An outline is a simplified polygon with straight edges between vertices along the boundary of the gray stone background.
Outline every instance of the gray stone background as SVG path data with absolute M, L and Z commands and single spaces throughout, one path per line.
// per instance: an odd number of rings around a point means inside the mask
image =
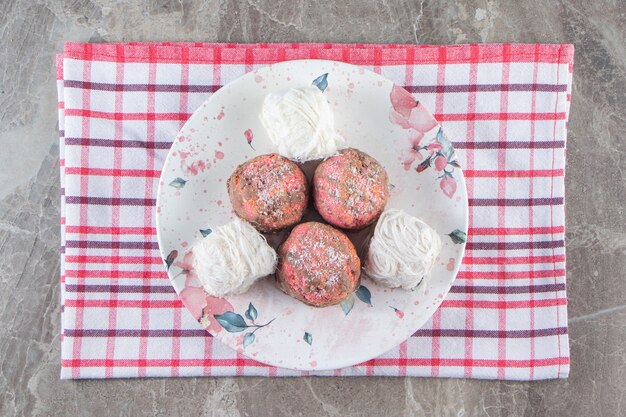
M 106 416 L 167 415 L 268 416 L 340 415 L 543 416 L 617 416 L 626 414 L 626 232 L 624 206 L 626 165 L 625 76 L 626 3 L 622 0 L 574 1 L 510 0 L 410 0 L 308 2 L 300 0 L 248 1 L 223 0 L 205 2 L 150 0 L 135 3 L 127 0 L 0 0 L 0 307 L 0 415 L 91 415 Z M 382 378 L 303 378 L 297 379 L 223 378 L 81 381 L 60 382 L 59 299 L 59 200 L 54 55 L 62 50 L 63 41 L 117 42 L 139 40 L 253 42 L 348 42 L 441 44 L 480 42 L 522 42 L 573 43 L 576 47 L 573 96 L 567 152 L 567 224 L 568 282 L 572 371 L 568 380 L 527 383 L 463 380 Z

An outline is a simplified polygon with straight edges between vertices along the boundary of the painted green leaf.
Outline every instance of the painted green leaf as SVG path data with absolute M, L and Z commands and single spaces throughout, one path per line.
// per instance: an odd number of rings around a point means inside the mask
M 172 250 L 164 260 L 165 263 L 167 268 L 165 269 L 169 270 L 169 269 L 178 255 L 178 251 L 176 250 Z
M 443 129 L 439 128 L 436 138 L 437 142 L 441 143 L 442 149 L 442 153 L 446 158 L 449 161 L 454 159 L 454 149 L 451 143 L 444 133 Z
M 456 229 L 449 234 L 448 235 L 455 244 L 461 244 L 465 242 L 466 242 L 467 237 L 466 233 L 458 229 Z
M 390 192 L 391 191 L 395 189 L 395 185 L 391 183 L 389 185 Z
M 177 177 L 169 183 L 169 185 L 175 188 L 180 189 L 184 187 L 186 185 L 187 181 L 179 177 Z
M 354 305 L 355 299 L 353 295 L 351 294 L 345 300 L 340 303 L 340 305 L 345 315 L 347 316 L 352 309 Z
M 457 168 L 461 168 L 460 164 L 455 160 L 453 161 L 449 161 L 449 164 Z
M 313 84 L 315 86 L 323 92 L 327 88 L 328 84 L 327 80 L 328 74 L 329 73 L 326 73 L 321 75 L 312 82 L 312 86 Z
M 312 334 L 305 332 L 304 335 L 303 340 L 310 345 L 312 345 Z
M 242 316 L 230 311 L 228 311 L 220 315 L 214 315 L 215 318 L 222 327 L 229 332 L 233 333 L 242 332 L 248 327 L 245 321 Z
M 355 291 L 355 295 L 363 302 L 371 306 L 371 293 L 364 285 L 360 285 L 358 289 Z
M 242 342 L 243 348 L 245 348 L 254 342 L 255 338 L 255 334 L 250 332 L 245 334 Z
M 205 237 L 206 237 L 212 233 L 212 229 L 208 228 L 206 229 L 201 229 L 199 230 L 202 236 Z
M 246 312 L 245 313 L 246 318 L 252 321 L 253 321 L 257 318 L 258 314 L 256 309 L 251 302 L 250 304 L 249 302 L 249 306 Z

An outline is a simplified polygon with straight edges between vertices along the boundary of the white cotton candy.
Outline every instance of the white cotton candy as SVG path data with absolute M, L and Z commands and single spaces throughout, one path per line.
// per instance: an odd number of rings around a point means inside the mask
M 442 248 L 442 242 L 436 231 L 419 219 L 397 209 L 387 209 L 380 217 L 371 240 L 364 269 L 368 276 L 381 284 L 392 288 L 401 287 L 405 289 L 414 289 L 423 279 L 426 280 Z M 422 287 L 425 288 L 427 282 L 423 282 Z
M 219 228 L 206 237 L 193 248 L 194 260 L 194 269 L 201 283 L 208 294 L 219 297 L 227 295 L 244 293 L 258 279 L 274 273 L 278 255 L 262 235 L 248 223 L 238 218 L 233 221 Z
M 299 162 L 325 158 L 336 154 L 339 146 L 343 145 L 343 139 L 335 130 L 333 113 L 323 93 L 315 85 L 299 88 L 294 88 L 269 94 L 264 101 L 260 118 L 272 142 L 277 148 L 280 155 Z

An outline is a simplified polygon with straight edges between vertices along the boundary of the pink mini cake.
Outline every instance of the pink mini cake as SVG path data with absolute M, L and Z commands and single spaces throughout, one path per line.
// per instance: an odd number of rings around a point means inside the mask
M 300 221 L 306 209 L 308 202 L 308 184 L 304 173 L 295 163 L 277 154 L 269 154 L 256 157 L 237 167 L 227 182 L 228 193 L 235 212 L 238 216 L 251 223 L 261 232 L 272 232 L 294 225 Z
M 278 251 L 279 263 L 276 275 L 279 287 L 287 294 L 307 304 L 317 307 L 323 307 L 338 304 L 355 291 L 359 284 L 360 270 L 360 260 L 353 245 L 346 235 L 328 225 L 316 222 L 307 222 L 296 226 Z
M 357 229 L 367 226 L 376 221 L 383 211 L 389 196 L 389 180 L 385 169 L 372 157 L 358 150 L 350 148 L 343 150 L 338 154 L 320 163 L 315 172 L 313 180 L 313 196 L 316 208 L 322 217 L 330 224 L 345 229 Z

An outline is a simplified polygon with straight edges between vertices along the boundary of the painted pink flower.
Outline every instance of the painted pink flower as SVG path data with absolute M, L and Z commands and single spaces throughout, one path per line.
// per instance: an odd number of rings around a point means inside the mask
M 390 109 L 390 113 L 389 117 L 391 123 L 396 124 L 403 128 L 404 129 L 408 129 L 411 127 L 409 123 L 408 118 L 403 117 L 400 113 L 397 112 L 392 109 Z
M 443 171 L 445 167 L 446 167 L 448 163 L 447 159 L 443 156 L 441 155 L 439 155 L 435 158 L 434 163 L 436 171 Z
M 396 124 L 405 129 L 412 128 L 408 120 L 412 110 L 417 106 L 417 102 L 411 94 L 403 88 L 394 84 L 390 93 L 390 100 L 392 105 L 389 116 L 391 123 Z
M 453 177 L 452 177 L 448 175 L 444 175 L 440 182 L 440 187 L 443 192 L 447 197 L 452 198 L 456 190 L 457 186 L 456 182 Z
M 437 122 L 434 118 L 424 106 L 419 102 L 416 107 L 411 110 L 408 120 L 410 127 L 419 132 L 425 133 L 437 126 Z
M 405 157 L 402 163 L 404 168 L 406 171 L 410 170 L 413 163 L 417 160 L 417 161 L 421 161 L 423 157 L 420 153 L 413 148 L 411 148 L 405 153 Z
M 225 299 L 206 295 L 205 302 L 205 307 L 203 311 L 203 319 L 201 322 L 208 331 L 214 334 L 220 332 L 223 328 L 214 317 L 214 315 L 224 314 L 227 311 L 233 311 L 234 309 L 231 303 L 230 303 Z
M 424 132 L 419 132 L 412 129 L 408 131 L 410 135 L 409 140 L 411 144 L 411 145 L 414 149 L 418 149 L 424 136 Z
M 173 264 L 178 267 L 186 274 L 185 287 L 202 287 L 193 268 L 193 251 L 188 251 L 183 258 L 183 260 Z
M 197 287 L 185 287 L 179 295 L 183 303 L 186 307 L 192 314 L 195 319 L 199 321 L 202 316 L 203 310 L 207 306 L 206 295 L 205 291 L 201 288 Z
M 403 88 L 394 84 L 390 94 L 390 99 L 392 106 L 389 117 L 391 122 L 400 126 L 404 129 L 412 129 L 416 132 L 421 133 L 411 140 L 412 143 L 420 141 L 424 133 L 428 132 L 437 125 L 437 122 L 424 106 L 419 103 L 410 93 Z
M 394 84 L 390 94 L 390 98 L 393 110 L 403 117 L 408 119 L 411 112 L 413 108 L 417 107 L 417 102 L 413 96 L 409 92 L 403 88 L 399 86 Z
M 188 251 L 181 261 L 174 263 L 174 265 L 182 270 L 180 274 L 186 274 L 185 287 L 179 295 L 183 303 L 188 309 L 197 321 L 201 318 L 204 307 L 206 307 L 206 294 L 193 269 L 193 251 Z

